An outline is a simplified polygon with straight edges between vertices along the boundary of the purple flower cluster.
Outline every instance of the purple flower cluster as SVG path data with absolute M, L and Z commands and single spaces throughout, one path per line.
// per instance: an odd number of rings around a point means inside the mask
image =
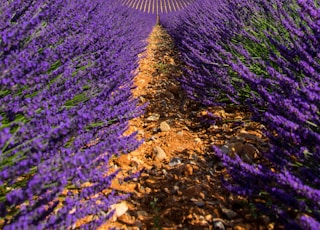
M 182 53 L 183 58 L 188 67 L 187 74 L 180 80 L 190 97 L 201 102 L 205 105 L 220 104 L 224 102 L 233 102 L 245 104 L 251 109 L 254 120 L 266 125 L 266 133 L 270 141 L 270 150 L 265 154 L 265 163 L 247 164 L 239 158 L 231 158 L 215 148 L 218 155 L 224 161 L 233 179 L 225 184 L 231 191 L 250 197 L 256 205 L 291 229 L 320 229 L 320 221 L 320 119 L 320 5 L 314 0 L 297 0 L 221 1 L 205 0 L 190 6 L 186 11 L 165 19 L 164 24 L 175 39 Z
M 124 132 L 127 128 L 128 120 L 140 114 L 142 109 L 132 97 L 131 92 L 134 71 L 137 67 L 138 54 L 142 52 L 146 45 L 144 41 L 150 32 L 152 24 L 138 14 L 134 14 L 110 0 L 59 0 L 55 1 L 37 0 L 0 1 L 0 218 L 3 229 L 56 229 L 69 228 L 82 218 L 91 216 L 93 220 L 81 227 L 91 229 L 98 226 L 110 216 L 109 207 L 124 196 L 114 193 L 107 194 L 103 191 L 109 187 L 116 173 L 108 173 L 108 161 L 113 156 L 129 152 L 136 148 L 139 144 L 134 135 L 124 136 Z

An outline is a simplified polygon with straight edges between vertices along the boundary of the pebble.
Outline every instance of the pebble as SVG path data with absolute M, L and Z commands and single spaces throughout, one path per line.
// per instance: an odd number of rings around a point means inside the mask
M 138 135 L 144 136 L 145 132 L 141 130 L 139 130 L 138 133 Z
M 150 194 L 152 191 L 152 189 L 148 187 L 146 188 L 145 189 L 145 193 Z
M 200 143 L 201 141 L 201 139 L 200 138 L 196 138 L 193 140 L 197 143 Z
M 213 224 L 214 230 L 225 230 L 224 224 L 220 221 L 215 221 Z
M 237 215 L 237 213 L 230 209 L 224 208 L 221 209 L 221 210 L 224 215 L 229 219 L 232 219 L 236 217 Z
M 170 168 L 171 167 L 175 167 L 174 166 L 182 164 L 181 158 L 180 158 L 175 157 L 171 159 L 169 163 Z
M 146 99 L 144 97 L 140 96 L 139 95 L 140 102 L 145 103 L 146 101 Z
M 152 128 L 152 132 L 155 133 L 156 133 L 160 130 L 156 127 L 154 128 Z
M 153 187 L 157 184 L 156 180 L 149 178 L 145 180 L 146 185 L 151 186 L 149 187 Z
M 151 136 L 149 140 L 152 141 L 158 140 L 157 139 L 157 137 L 153 135 L 154 136 Z
M 183 131 L 179 131 L 178 130 L 177 135 L 182 136 L 183 136 Z
M 213 218 L 214 217 L 210 214 L 209 214 L 205 216 L 205 220 L 209 222 L 212 222 Z
M 188 176 L 194 175 L 193 174 L 193 167 L 189 164 L 188 163 L 185 167 L 185 171 L 184 174 Z
M 270 230 L 274 230 L 275 223 L 274 225 L 274 223 L 270 223 L 267 225 L 267 229 Z
M 111 208 L 113 210 L 115 210 L 113 218 L 115 220 L 119 217 L 126 213 L 128 209 L 128 207 L 125 202 L 120 202 L 122 203 L 112 205 Z
M 202 199 L 205 199 L 205 193 L 204 192 L 200 192 L 199 195 Z
M 121 222 L 127 225 L 134 225 L 135 223 L 135 217 L 131 216 L 127 214 L 126 214 L 122 215 L 122 216 L 118 218 L 120 222 Z
M 204 207 L 205 205 L 206 204 L 202 201 L 194 201 L 193 203 L 199 207 Z
M 208 223 L 206 220 L 200 220 L 199 225 L 204 227 L 204 226 L 208 227 L 209 224 Z
M 173 193 L 174 193 L 178 192 L 180 188 L 178 187 L 180 186 L 175 185 L 173 188 Z
M 145 211 L 137 211 L 137 217 L 138 219 L 143 221 L 144 220 L 148 217 L 148 213 Z
M 145 120 L 150 121 L 158 121 L 160 117 L 160 115 L 158 114 L 154 114 L 150 116 Z
M 155 159 L 161 161 L 165 159 L 166 159 L 167 156 L 165 152 L 161 147 L 157 146 L 155 147 L 154 147 L 153 151 L 155 155 Z
M 160 128 L 161 132 L 168 132 L 170 129 L 170 125 L 165 121 L 164 121 L 160 123 Z

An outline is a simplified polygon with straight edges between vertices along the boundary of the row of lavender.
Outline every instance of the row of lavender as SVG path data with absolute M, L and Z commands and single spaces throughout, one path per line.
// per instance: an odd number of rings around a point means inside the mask
M 142 52 L 146 44 L 143 42 L 151 31 L 150 23 L 146 25 L 146 21 L 108 0 L 59 0 L 55 1 L 35 0 L 0 1 L 0 164 L 0 226 L 6 229 L 60 229 L 69 228 L 85 217 L 90 216 L 91 221 L 81 227 L 92 229 L 100 224 L 110 216 L 109 207 L 124 196 L 106 191 L 117 173 L 108 173 L 108 162 L 111 157 L 128 152 L 136 148 L 138 144 L 133 135 L 123 136 L 128 120 L 138 115 L 141 111 L 130 92 L 132 87 L 133 73 L 137 66 L 138 54 Z
M 312 0 L 254 0 L 250 1 L 232 0 L 204 0 L 197 3 L 168 21 L 164 20 L 164 24 L 175 39 L 182 53 L 183 58 L 188 67 L 186 76 L 180 80 L 190 97 L 201 102 L 207 106 L 232 102 L 247 105 L 253 113 L 253 119 L 265 125 L 267 129 L 266 133 L 270 140 L 270 150 L 264 154 L 264 163 L 248 164 L 238 157 L 232 158 L 223 154 L 216 148 L 216 152 L 223 161 L 232 176 L 232 180 L 226 182 L 227 188 L 236 193 L 247 196 L 264 212 L 281 222 L 289 229 L 320 229 L 320 111 L 320 4 Z

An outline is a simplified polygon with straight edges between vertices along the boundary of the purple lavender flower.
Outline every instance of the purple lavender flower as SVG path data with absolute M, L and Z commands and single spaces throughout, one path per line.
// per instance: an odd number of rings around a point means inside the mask
M 112 204 L 125 197 L 121 194 L 104 194 L 104 190 L 109 187 L 116 173 L 107 176 L 109 159 L 113 156 L 127 153 L 136 148 L 139 144 L 134 135 L 124 136 L 129 120 L 142 112 L 142 108 L 137 106 L 137 101 L 132 98 L 131 91 L 133 79 L 133 72 L 137 67 L 138 55 L 146 48 L 144 41 L 151 30 L 152 23 L 148 19 L 110 1 L 71 1 L 61 0 L 50 2 L 41 0 L 31 1 L 15 1 L 1 1 L 0 6 L 0 83 L 0 113 L 1 117 L 0 138 L 0 215 L 4 222 L 3 229 L 22 229 L 31 228 L 44 229 L 51 228 L 56 229 L 72 227 L 78 220 L 90 215 L 97 216 L 94 220 L 81 228 L 94 228 L 98 226 L 110 216 L 108 212 Z M 83 187 L 83 183 L 91 186 Z

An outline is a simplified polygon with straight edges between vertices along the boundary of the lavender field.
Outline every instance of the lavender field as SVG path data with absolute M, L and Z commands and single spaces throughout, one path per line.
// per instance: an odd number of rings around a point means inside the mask
M 236 106 L 247 109 L 252 115 L 251 120 L 262 124 L 268 140 L 267 150 L 261 154 L 258 160 L 245 159 L 239 155 L 228 154 L 218 145 L 212 145 L 211 149 L 227 171 L 228 177 L 221 178 L 224 187 L 231 193 L 246 197 L 257 215 L 266 215 L 283 229 L 320 229 L 320 9 L 320 2 L 316 0 L 207 0 L 119 1 L 103 0 L 79 1 L 69 0 L 48 1 L 42 0 L 10 0 L 0 2 L 0 229 L 96 229 L 113 216 L 112 205 L 128 198 L 131 194 L 120 193 L 109 188 L 121 169 L 111 171 L 108 164 L 111 160 L 136 149 L 145 141 L 136 139 L 137 131 L 125 136 L 130 120 L 143 114 L 146 107 L 132 93 L 141 55 L 146 50 L 148 37 L 156 23 L 156 13 L 160 16 L 161 24 L 174 41 L 183 63 L 183 75 L 177 79 L 187 97 L 204 108 Z M 209 120 L 209 126 L 220 122 L 213 114 Z M 139 177 L 138 173 L 125 180 Z M 214 226 L 206 229 L 218 229 Z

